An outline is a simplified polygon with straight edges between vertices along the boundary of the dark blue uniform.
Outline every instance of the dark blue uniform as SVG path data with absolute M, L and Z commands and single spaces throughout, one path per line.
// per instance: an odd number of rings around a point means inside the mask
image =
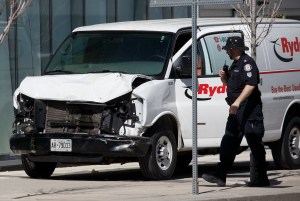
M 238 60 L 233 62 L 227 73 L 227 93 L 229 101 L 231 105 L 241 93 L 246 85 L 251 85 L 256 87 L 249 97 L 245 101 L 241 103 L 236 115 L 229 115 L 226 126 L 225 133 L 222 139 L 220 151 L 220 163 L 218 163 L 217 174 L 219 177 L 226 181 L 226 177 L 227 171 L 231 168 L 243 137 L 245 137 L 253 155 L 256 168 L 258 173 L 262 175 L 266 175 L 267 164 L 265 158 L 265 149 L 262 140 L 264 133 L 263 115 L 262 110 L 261 94 L 258 88 L 259 80 L 259 72 L 255 61 L 249 56 L 243 53 Z
M 259 81 L 260 81 L 258 68 L 254 60 L 243 52 L 250 49 L 244 45 L 243 37 L 233 36 L 227 39 L 226 44 L 222 49 L 226 50 L 231 59 L 239 57 L 239 59 L 234 61 L 228 70 L 225 65 L 223 70 L 225 71 L 227 80 L 227 96 L 226 100 L 229 105 L 232 105 L 239 96 L 240 96 L 246 85 L 254 86 L 254 89 L 247 99 L 242 102 L 236 112 L 236 114 L 229 114 L 224 135 L 221 142 L 220 151 L 220 162 L 217 166 L 217 171 L 214 175 L 206 174 L 201 175 L 203 179 L 211 183 L 215 183 L 219 186 L 225 186 L 227 172 L 231 167 L 234 161 L 242 139 L 245 136 L 252 153 L 254 160 L 255 171 L 251 171 L 251 179 L 248 186 L 258 187 L 259 186 L 269 186 L 270 184 L 266 173 L 267 171 L 267 164 L 265 158 L 265 150 L 262 140 L 264 133 L 264 129 L 262 107 L 261 94 L 258 88 Z M 224 81 L 223 72 L 220 72 L 221 79 Z
M 256 86 L 255 90 L 253 92 L 250 96 L 249 98 L 254 101 L 261 102 L 260 95 L 260 93 L 257 86 L 259 83 L 259 72 L 257 66 L 255 62 L 251 57 L 246 54 L 242 54 L 239 60 L 233 62 L 227 74 L 227 94 L 229 99 L 233 102 L 241 93 L 245 86 L 246 85 Z

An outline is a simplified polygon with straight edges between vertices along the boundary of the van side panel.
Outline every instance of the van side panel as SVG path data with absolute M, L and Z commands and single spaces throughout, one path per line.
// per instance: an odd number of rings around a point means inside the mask
M 265 65 L 266 70 L 260 70 L 261 74 L 261 84 L 260 88 L 262 92 L 263 105 L 263 109 L 265 120 L 265 126 L 266 132 L 264 141 L 273 141 L 279 139 L 281 132 L 286 112 L 291 102 L 300 99 L 300 24 L 274 24 L 271 33 L 267 36 L 263 42 L 258 48 L 257 60 L 259 66 Z

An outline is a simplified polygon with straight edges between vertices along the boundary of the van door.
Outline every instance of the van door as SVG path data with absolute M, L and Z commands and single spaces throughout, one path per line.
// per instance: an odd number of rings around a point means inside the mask
M 197 44 L 197 68 L 202 70 L 198 74 L 197 102 L 198 138 L 198 147 L 218 147 L 224 132 L 229 108 L 225 101 L 226 93 L 226 86 L 223 85 L 218 74 L 225 64 L 230 66 L 232 62 L 226 53 L 222 48 L 225 44 L 228 37 L 233 36 L 242 36 L 241 32 L 221 32 L 205 35 L 198 39 Z M 187 147 L 192 147 L 192 81 L 191 76 L 183 76 L 179 73 L 175 82 L 176 101 L 181 133 L 183 138 L 184 146 Z M 189 56 L 191 61 L 191 45 L 178 57 L 179 61 L 174 62 L 175 66 L 179 64 L 183 66 Z

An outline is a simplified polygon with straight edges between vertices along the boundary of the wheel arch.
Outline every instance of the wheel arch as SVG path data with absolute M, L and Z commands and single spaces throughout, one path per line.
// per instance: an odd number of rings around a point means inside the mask
M 296 161 L 298 160 L 293 160 L 290 156 L 290 151 L 286 149 L 289 145 L 287 141 L 286 132 L 290 123 L 291 122 L 292 122 L 294 118 L 300 118 L 300 113 L 299 115 L 300 107 L 300 102 L 299 100 L 295 100 L 289 104 L 288 108 L 285 113 L 280 132 L 281 132 L 281 135 L 279 140 L 272 142 L 268 143 L 268 144 L 271 149 L 274 162 L 279 168 L 288 169 L 292 169 L 296 167 L 299 167 L 300 163 Z
M 291 102 L 286 111 L 285 116 L 284 114 L 284 118 L 281 128 L 281 137 L 282 139 L 285 130 L 290 120 L 294 117 L 300 117 L 300 100 L 296 100 L 292 102 Z
M 182 137 L 180 133 L 178 128 L 179 126 L 178 121 L 175 115 L 171 113 L 165 113 L 156 117 L 153 121 L 152 126 L 147 129 L 144 135 L 146 137 L 150 137 L 156 132 L 154 131 L 160 128 L 165 127 L 166 127 L 171 129 L 175 137 L 177 147 L 181 147 L 183 142 L 182 141 Z

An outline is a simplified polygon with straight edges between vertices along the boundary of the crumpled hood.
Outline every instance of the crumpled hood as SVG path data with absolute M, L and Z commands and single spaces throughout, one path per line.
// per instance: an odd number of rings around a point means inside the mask
M 85 74 L 63 75 L 50 75 L 31 77 L 26 77 L 21 83 L 19 87 L 15 92 L 14 97 L 15 97 L 20 93 L 35 99 L 49 100 L 66 101 L 87 101 L 100 103 L 104 103 L 132 91 L 132 82 L 138 77 L 148 78 L 147 76 L 137 75 L 133 75 L 117 73 L 105 73 L 101 74 Z

